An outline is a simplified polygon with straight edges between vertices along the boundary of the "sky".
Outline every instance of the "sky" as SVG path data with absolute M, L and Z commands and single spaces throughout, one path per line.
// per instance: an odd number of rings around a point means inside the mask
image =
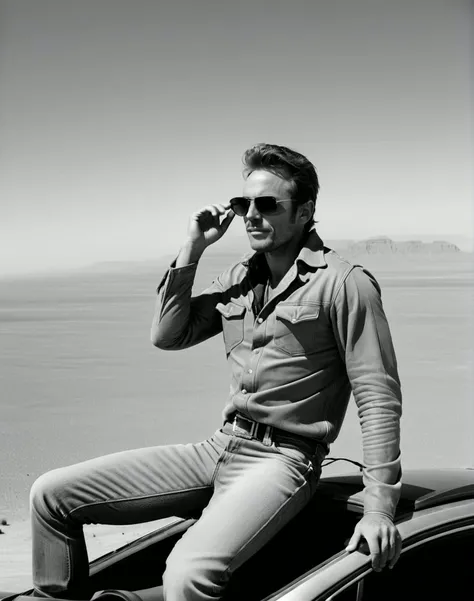
M 473 2 L 463 0 L 345 0 L 240 1 L 206 0 L 0 0 L 0 275 L 70 268 L 103 261 L 148 260 L 176 252 L 185 236 L 189 214 L 206 204 L 223 202 L 242 192 L 241 157 L 246 149 L 259 141 L 286 145 L 306 155 L 316 166 L 321 185 L 316 216 L 323 239 L 358 239 L 381 235 L 408 237 L 446 237 L 470 250 L 474 239 L 472 111 Z M 225 239 L 227 246 L 242 238 L 242 221 L 235 219 Z

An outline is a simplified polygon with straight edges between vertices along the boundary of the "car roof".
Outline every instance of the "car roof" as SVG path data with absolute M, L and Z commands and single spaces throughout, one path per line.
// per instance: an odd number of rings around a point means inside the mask
M 466 468 L 428 468 L 424 469 L 407 469 L 403 470 L 401 494 L 397 509 L 397 514 L 438 506 L 445 503 L 469 499 L 474 499 L 474 469 Z M 344 474 L 346 475 L 322 476 L 319 487 L 319 494 L 325 497 L 329 496 L 332 500 L 343 502 L 354 509 L 363 509 L 363 483 L 361 474 Z

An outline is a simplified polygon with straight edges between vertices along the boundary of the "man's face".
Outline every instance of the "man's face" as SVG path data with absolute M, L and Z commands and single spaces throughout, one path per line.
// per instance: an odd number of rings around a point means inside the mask
M 261 215 L 252 201 L 248 210 L 247 215 L 243 218 L 249 239 L 251 248 L 258 252 L 272 252 L 289 241 L 294 237 L 301 235 L 302 225 L 294 224 L 294 202 L 285 202 L 278 204 L 277 213 L 270 215 Z M 274 196 L 277 200 L 291 198 L 293 194 L 293 187 L 291 183 L 280 177 L 270 172 L 262 170 L 258 170 L 251 173 L 246 180 L 243 189 L 243 196 L 253 199 L 259 196 Z

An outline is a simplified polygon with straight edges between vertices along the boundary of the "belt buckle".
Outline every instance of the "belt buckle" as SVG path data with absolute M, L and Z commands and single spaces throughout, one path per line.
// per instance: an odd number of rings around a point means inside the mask
M 255 434 L 257 431 L 259 423 L 247 418 L 241 415 L 236 414 L 234 417 L 232 424 L 232 429 L 233 433 L 234 433 L 237 427 L 237 418 L 238 418 L 247 422 L 251 424 L 248 434 L 252 437 L 255 438 Z
M 249 419 L 244 417 L 245 416 L 238 415 L 236 414 L 232 422 L 232 431 L 235 432 L 236 428 L 240 427 L 237 424 L 237 419 L 243 420 L 248 422 L 252 424 L 250 430 L 250 434 L 253 435 L 254 429 L 254 425 L 255 427 L 256 423 Z
M 237 415 L 234 415 L 234 417 L 232 423 L 232 432 L 235 433 L 236 423 L 237 419 Z
M 273 442 L 273 427 L 269 425 L 265 425 L 265 432 L 264 436 L 263 441 L 262 441 L 265 446 L 272 446 Z
M 249 433 L 252 438 L 257 438 L 256 436 L 258 428 L 258 422 L 252 421 L 251 422 L 251 426 L 250 431 Z

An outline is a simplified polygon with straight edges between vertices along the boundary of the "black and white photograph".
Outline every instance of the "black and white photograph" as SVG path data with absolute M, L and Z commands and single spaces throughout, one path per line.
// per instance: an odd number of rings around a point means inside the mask
M 473 107 L 474 3 L 467 0 L 0 0 L 0 601 L 466 601 L 474 595 L 474 179 Z

